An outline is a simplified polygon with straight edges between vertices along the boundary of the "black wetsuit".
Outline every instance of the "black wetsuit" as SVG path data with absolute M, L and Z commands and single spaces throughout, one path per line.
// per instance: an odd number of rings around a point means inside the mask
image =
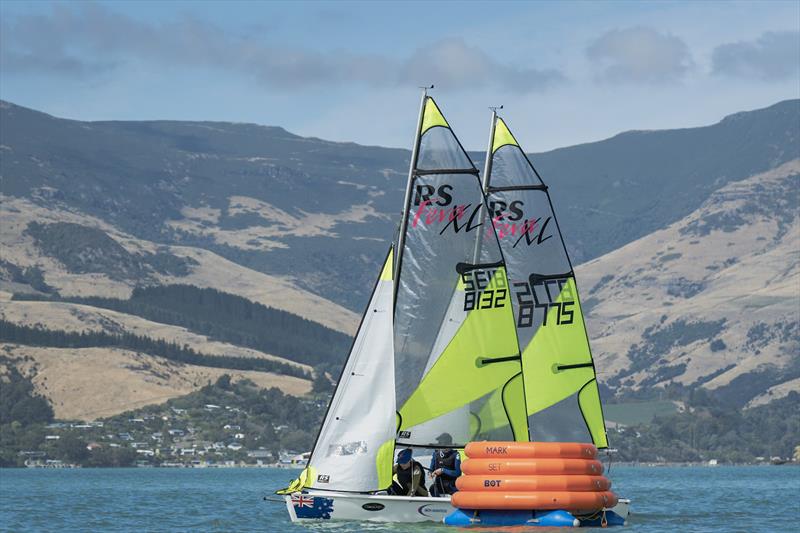
M 388 491 L 389 495 L 409 495 L 412 489 L 413 483 L 413 474 L 415 470 L 419 472 L 419 484 L 417 488 L 416 494 L 411 494 L 412 496 L 417 495 L 423 496 L 428 494 L 424 486 L 424 470 L 421 464 L 414 459 L 410 468 L 404 469 L 398 466 L 396 469 L 396 474 L 397 480 L 393 482 Z
M 443 473 L 435 478 L 430 488 L 430 492 L 432 496 L 439 496 L 445 494 L 453 494 L 458 490 L 455 485 L 455 481 L 459 476 L 461 472 L 460 465 L 460 459 L 457 450 L 452 449 L 448 450 L 439 450 L 434 453 L 431 463 L 431 472 L 441 468 Z

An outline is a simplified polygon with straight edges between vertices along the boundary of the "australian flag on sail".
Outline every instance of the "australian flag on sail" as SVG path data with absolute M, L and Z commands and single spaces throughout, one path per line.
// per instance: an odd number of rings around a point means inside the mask
M 291 498 L 295 513 L 297 518 L 326 519 L 330 519 L 333 508 L 333 499 L 321 497 L 313 497 L 303 494 L 294 494 Z

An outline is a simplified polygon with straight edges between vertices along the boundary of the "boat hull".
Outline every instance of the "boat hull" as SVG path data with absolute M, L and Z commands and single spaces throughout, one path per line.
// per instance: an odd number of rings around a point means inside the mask
M 455 510 L 450 503 L 450 497 L 416 497 L 355 494 L 308 490 L 308 491 L 284 496 L 291 521 L 312 520 L 355 520 L 359 521 L 408 523 L 419 522 L 440 522 L 450 513 Z
M 343 520 L 408 523 L 421 522 L 442 522 L 444 518 L 455 510 L 448 497 L 438 498 L 356 494 L 309 490 L 302 492 L 284 496 L 291 522 L 311 520 Z M 630 501 L 625 499 L 620 499 L 617 505 L 610 509 L 624 520 L 628 518 Z

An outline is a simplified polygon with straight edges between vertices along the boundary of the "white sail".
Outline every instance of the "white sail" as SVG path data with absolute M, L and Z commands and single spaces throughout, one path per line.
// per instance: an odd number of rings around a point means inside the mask
M 329 490 L 365 492 L 384 489 L 390 484 L 396 422 L 395 411 L 393 360 L 393 300 L 392 255 L 390 251 L 363 318 L 306 470 L 303 486 Z

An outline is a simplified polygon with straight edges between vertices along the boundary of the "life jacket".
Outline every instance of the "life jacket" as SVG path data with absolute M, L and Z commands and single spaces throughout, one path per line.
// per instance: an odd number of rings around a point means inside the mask
M 415 469 L 419 469 L 420 473 L 424 472 L 422 465 L 413 459 L 410 468 L 404 469 L 398 466 L 396 474 L 398 484 L 407 492 L 412 488 L 413 474 Z
M 434 453 L 433 460 L 433 470 L 440 468 L 454 470 L 458 451 L 451 449 L 449 450 L 438 450 Z M 457 478 L 447 474 L 443 471 L 439 478 L 440 479 L 444 490 L 449 493 L 455 490 L 455 481 Z

